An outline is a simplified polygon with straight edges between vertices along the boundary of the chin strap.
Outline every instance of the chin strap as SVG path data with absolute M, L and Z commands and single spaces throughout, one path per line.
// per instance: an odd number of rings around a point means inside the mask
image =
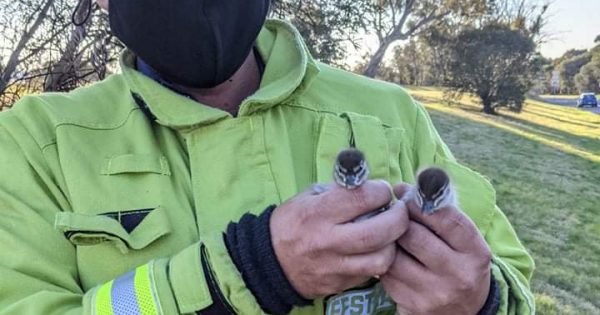
M 71 17 L 71 22 L 76 26 L 81 26 L 87 22 L 91 15 L 92 9 L 92 0 L 78 0 L 78 2 L 73 11 Z M 82 4 L 87 6 L 86 12 L 82 20 L 81 21 L 77 21 L 77 17 L 78 13 L 81 8 Z

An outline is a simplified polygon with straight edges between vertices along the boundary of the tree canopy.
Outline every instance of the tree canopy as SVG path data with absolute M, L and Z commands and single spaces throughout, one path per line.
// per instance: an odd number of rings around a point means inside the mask
M 576 86 L 579 92 L 591 92 L 596 93 L 600 92 L 600 42 L 599 45 L 589 51 L 587 55 L 589 57 L 589 61 L 581 67 L 579 71 L 574 77 L 575 86 Z
M 521 31 L 502 24 L 491 24 L 482 28 L 463 31 L 449 44 L 451 56 L 445 76 L 445 84 L 457 95 L 471 93 L 476 95 L 482 100 L 484 112 L 495 115 L 497 107 L 506 107 L 519 111 L 522 107 L 525 97 L 525 93 L 532 87 L 532 57 L 535 49 L 535 45 L 532 39 Z

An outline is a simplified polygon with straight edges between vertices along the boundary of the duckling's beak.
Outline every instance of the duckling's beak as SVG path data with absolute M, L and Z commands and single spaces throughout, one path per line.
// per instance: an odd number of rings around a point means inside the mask
M 358 178 L 354 175 L 348 175 L 345 179 L 345 188 L 349 189 L 353 189 L 358 187 L 359 186 L 357 182 L 358 180 Z
M 433 201 L 425 200 L 424 201 L 421 208 L 423 214 L 430 215 L 434 213 L 434 203 Z

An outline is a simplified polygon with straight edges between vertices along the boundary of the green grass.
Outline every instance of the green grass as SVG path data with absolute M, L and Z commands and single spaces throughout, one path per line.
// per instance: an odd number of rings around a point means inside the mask
M 498 193 L 498 203 L 510 219 L 524 244 L 532 254 L 537 266 L 532 283 L 538 306 L 538 314 L 600 314 L 600 115 L 569 108 L 545 104 L 537 101 L 528 101 L 521 114 L 504 111 L 497 117 L 491 117 L 480 112 L 475 100 L 467 97 L 450 105 L 444 102 L 440 91 L 432 88 L 410 88 L 410 93 L 417 99 L 424 103 L 441 135 L 460 161 L 490 178 Z

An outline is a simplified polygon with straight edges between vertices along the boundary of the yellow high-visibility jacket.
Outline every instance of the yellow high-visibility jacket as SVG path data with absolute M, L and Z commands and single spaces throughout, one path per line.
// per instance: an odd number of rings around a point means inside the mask
M 437 133 L 424 109 L 400 87 L 338 70 L 313 60 L 296 30 L 282 21 L 268 21 L 257 40 L 257 48 L 266 65 L 259 91 L 242 102 L 238 116 L 199 103 L 174 92 L 135 70 L 135 55 L 125 50 L 121 62 L 122 73 L 69 93 L 53 93 L 24 97 L 13 109 L 0 113 L 0 314 L 186 314 L 200 311 L 213 303 L 208 290 L 208 280 L 217 285 L 224 300 L 236 314 L 263 314 L 230 258 L 222 236 L 227 223 L 238 220 L 246 212 L 259 213 L 269 205 L 281 203 L 317 182 L 331 182 L 335 156 L 353 138 L 357 147 L 366 153 L 372 177 L 413 184 L 416 170 L 434 164 L 447 170 L 457 188 L 460 208 L 474 221 L 494 253 L 492 271 L 501 291 L 500 314 L 534 314 L 534 302 L 529 286 L 534 264 L 503 213 L 495 204 L 495 193 L 489 182 L 478 174 L 458 164 Z M 378 307 L 390 304 L 376 294 L 366 295 L 352 310 L 364 315 L 388 310 Z M 294 309 L 291 314 L 323 314 L 334 299 L 318 300 L 311 306 Z M 208 273 L 203 272 L 200 258 L 204 255 L 209 263 Z

